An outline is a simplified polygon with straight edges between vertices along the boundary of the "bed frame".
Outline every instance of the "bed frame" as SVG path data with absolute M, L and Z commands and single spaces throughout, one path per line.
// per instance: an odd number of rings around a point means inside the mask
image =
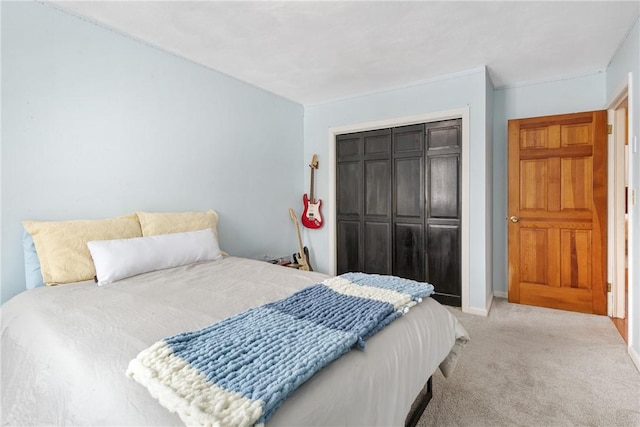
M 432 377 L 429 378 L 425 385 L 416 398 L 413 403 L 405 421 L 405 427 L 415 427 L 431 399 L 433 394 L 432 385 Z

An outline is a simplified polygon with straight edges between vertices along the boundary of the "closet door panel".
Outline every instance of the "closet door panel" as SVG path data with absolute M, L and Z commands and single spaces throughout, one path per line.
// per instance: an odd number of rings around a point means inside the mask
M 389 160 L 371 160 L 365 162 L 365 194 L 364 215 L 371 215 L 382 216 L 389 218 L 391 214 L 391 200 L 390 196 L 391 176 L 391 166 Z
M 390 133 L 387 129 L 382 131 L 374 131 L 368 132 L 364 134 L 364 152 L 365 156 L 376 154 L 383 154 L 388 155 L 390 152 L 390 146 L 391 142 L 390 137 Z
M 411 224 L 395 223 L 395 232 L 393 270 L 393 274 L 401 277 L 420 281 L 424 281 L 423 252 L 423 228 L 422 224 Z
M 423 166 L 422 158 L 395 158 L 395 173 L 393 190 L 395 201 L 395 217 L 405 217 L 422 218 L 424 209 L 423 172 Z
M 426 156 L 426 183 L 425 254 L 426 280 L 435 286 L 434 298 L 442 303 L 455 306 L 461 306 L 461 240 L 460 236 L 461 200 L 461 187 L 460 183 L 461 173 L 460 161 L 461 151 L 461 120 L 458 119 L 425 124 Z
M 389 243 L 391 240 L 391 228 L 388 222 L 383 223 L 369 222 L 365 222 L 364 255 L 364 271 L 369 273 L 382 274 L 388 274 L 392 271 L 391 260 L 391 247 Z
M 338 164 L 337 169 L 337 181 L 339 184 L 337 194 L 337 215 L 361 215 L 361 203 L 362 197 L 361 193 L 362 183 L 361 165 L 360 162 L 343 162 Z
M 459 150 L 461 141 L 461 120 L 459 119 L 436 122 L 426 124 L 426 132 L 427 150 L 443 150 L 448 149 Z
M 337 158 L 341 158 L 352 156 L 356 156 L 360 154 L 361 140 L 361 134 L 346 134 L 344 135 L 339 135 L 336 140 L 336 154 Z
M 434 285 L 435 293 L 451 296 L 456 296 L 459 300 L 460 292 L 461 271 L 460 258 L 460 230 L 459 225 L 450 225 L 428 224 L 427 229 L 427 274 L 426 281 Z
M 424 148 L 424 125 L 413 125 L 393 129 L 394 141 L 394 154 L 399 154 L 409 152 L 422 152 Z
M 460 208 L 459 203 L 459 155 L 453 154 L 454 155 L 434 156 L 428 157 L 427 178 L 427 184 L 428 188 L 427 199 L 427 209 L 431 218 L 451 218 L 455 219 L 459 217 Z
M 337 228 L 337 244 L 339 249 L 337 259 L 337 273 L 340 274 L 351 271 L 358 271 L 362 270 L 360 261 L 361 257 L 360 252 L 360 221 L 338 221 Z

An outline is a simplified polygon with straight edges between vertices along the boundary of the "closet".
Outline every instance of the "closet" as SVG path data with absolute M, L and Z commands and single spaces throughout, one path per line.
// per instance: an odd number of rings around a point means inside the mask
M 448 305 L 461 306 L 461 119 L 450 120 L 340 135 L 336 135 L 336 200 L 337 264 L 338 274 L 350 271 L 395 275 L 434 284 L 436 300 Z

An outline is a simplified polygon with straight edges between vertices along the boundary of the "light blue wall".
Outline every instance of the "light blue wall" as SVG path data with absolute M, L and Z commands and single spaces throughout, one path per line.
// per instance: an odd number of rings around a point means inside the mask
M 497 88 L 494 92 L 493 117 L 494 121 L 493 164 L 493 289 L 499 295 L 505 295 L 507 291 L 507 174 L 507 121 L 512 119 L 598 110 L 605 109 L 605 72 L 596 72 L 592 74 L 539 83 Z
M 632 147 L 629 151 L 630 157 L 630 167 L 629 172 L 630 188 L 635 189 L 638 199 L 640 199 L 640 147 L 633 151 L 633 143 L 634 139 L 640 144 L 640 112 L 640 21 L 636 20 L 634 27 L 624 42 L 617 51 L 607 69 L 606 80 L 606 87 L 607 103 L 611 103 L 627 81 L 628 72 L 632 74 L 632 89 L 629 95 L 629 101 L 631 113 L 630 118 L 634 132 L 628 136 Z M 636 364 L 640 363 L 640 310 L 640 210 L 638 204 L 634 205 L 630 204 L 629 211 L 629 286 L 630 290 L 629 309 L 629 342 L 635 352 Z
M 468 107 L 470 112 L 470 211 L 474 213 L 470 218 L 470 261 L 470 285 L 469 308 L 481 311 L 486 309 L 490 285 L 486 278 L 491 276 L 486 249 L 490 244 L 490 232 L 486 226 L 491 202 L 487 197 L 487 175 L 486 86 L 486 70 L 482 68 L 445 77 L 413 86 L 396 89 L 305 107 L 304 126 L 305 158 L 310 158 L 313 153 L 318 153 L 320 161 L 328 159 L 329 147 L 328 139 L 330 128 Z M 330 265 L 329 240 L 329 231 L 327 227 L 306 233 L 314 251 L 317 266 L 321 270 L 327 271 Z M 329 193 L 328 168 L 321 165 L 316 177 L 317 196 L 322 198 Z M 327 204 L 324 209 L 330 210 L 336 208 Z
M 296 247 L 295 231 L 286 208 L 300 204 L 299 197 L 304 191 L 299 167 L 303 152 L 303 110 L 302 106 L 130 39 L 37 2 L 2 2 L 2 103 L 1 240 L 2 251 L 1 302 L 24 290 L 24 279 L 20 221 L 26 219 L 54 220 L 110 217 L 139 210 L 170 211 L 217 209 L 220 215 L 220 245 L 228 253 L 245 256 L 287 255 Z

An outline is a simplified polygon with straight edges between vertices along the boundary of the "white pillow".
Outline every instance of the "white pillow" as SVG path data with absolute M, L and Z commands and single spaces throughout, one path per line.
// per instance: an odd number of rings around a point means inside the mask
M 143 273 L 185 265 L 197 262 L 217 260 L 222 256 L 215 234 L 211 228 L 202 230 L 136 238 L 96 241 L 87 242 L 95 267 L 98 284 L 102 285 Z

